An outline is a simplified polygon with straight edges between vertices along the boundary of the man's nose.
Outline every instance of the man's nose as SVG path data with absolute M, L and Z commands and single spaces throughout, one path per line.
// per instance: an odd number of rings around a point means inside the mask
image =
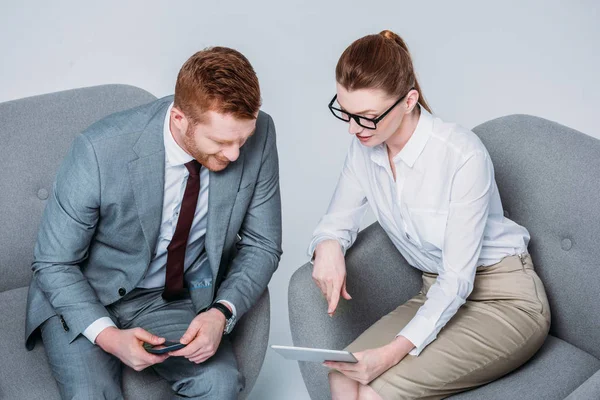
M 232 162 L 236 161 L 239 157 L 240 152 L 238 146 L 234 145 L 223 150 L 223 155 L 231 162 Z

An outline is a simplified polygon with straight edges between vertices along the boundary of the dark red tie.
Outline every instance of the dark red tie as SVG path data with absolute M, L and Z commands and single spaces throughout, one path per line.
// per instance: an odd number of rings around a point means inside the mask
M 162 296 L 165 300 L 174 300 L 182 297 L 184 293 L 184 266 L 186 249 L 190 231 L 194 217 L 195 211 L 200 189 L 200 165 L 195 159 L 185 164 L 189 172 L 189 176 L 187 182 L 174 235 L 168 247 L 165 287 Z

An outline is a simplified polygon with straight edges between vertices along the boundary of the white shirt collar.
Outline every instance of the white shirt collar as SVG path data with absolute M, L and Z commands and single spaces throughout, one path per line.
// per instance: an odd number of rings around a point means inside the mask
M 420 109 L 420 115 L 418 123 L 412 135 L 401 151 L 393 158 L 394 164 L 400 159 L 411 168 L 413 167 L 420 154 L 421 154 L 431 134 L 433 127 L 433 117 L 429 112 L 419 105 Z M 382 166 L 387 165 L 388 161 L 387 151 L 385 143 L 379 145 L 374 147 L 371 158 L 374 162 Z
M 173 137 L 170 128 L 170 112 L 173 106 L 173 103 L 171 103 L 167 110 L 165 118 L 164 127 L 163 131 L 165 151 L 166 155 L 166 160 L 169 165 L 174 166 L 182 165 L 194 159 L 193 157 L 184 151 L 177 143 Z

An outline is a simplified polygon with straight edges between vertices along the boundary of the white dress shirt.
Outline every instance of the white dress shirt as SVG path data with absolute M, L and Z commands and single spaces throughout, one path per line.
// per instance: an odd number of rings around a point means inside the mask
M 421 108 L 421 114 L 415 131 L 404 147 L 393 159 L 397 177 L 394 181 L 385 143 L 371 148 L 362 145 L 356 137 L 352 140 L 341 175 L 326 214 L 320 221 L 314 233 L 308 254 L 312 257 L 318 242 L 328 239 L 338 240 L 344 252 L 352 245 L 356 238 L 362 218 L 369 203 L 383 229 L 410 265 L 426 272 L 440 274 L 426 295 L 427 299 L 415 316 L 399 333 L 416 345 L 409 354 L 416 356 L 437 337 L 439 332 L 465 302 L 472 290 L 477 266 L 490 266 L 505 257 L 526 252 L 530 236 L 526 229 L 505 217 L 494 175 L 494 169 L 486 148 L 474 133 L 455 124 L 447 123 Z
M 176 227 L 189 173 L 184 164 L 194 159 L 186 153 L 175 141 L 170 130 L 170 113 L 173 103 L 168 108 L 165 118 L 163 133 L 165 152 L 165 178 L 162 217 L 159 234 L 153 258 L 143 278 L 137 286 L 139 288 L 155 288 L 164 287 L 166 279 L 167 248 L 175 232 Z M 207 257 L 204 247 L 207 224 L 209 184 L 209 170 L 203 167 L 200 171 L 200 191 L 194 217 L 190 231 L 188 242 L 185 254 L 184 271 L 188 269 L 201 253 L 203 258 Z M 102 317 L 95 321 L 82 333 L 93 343 L 100 332 L 106 328 L 115 325 L 110 317 Z M 235 305 L 225 300 L 218 300 L 229 305 L 233 311 L 234 316 L 236 314 Z

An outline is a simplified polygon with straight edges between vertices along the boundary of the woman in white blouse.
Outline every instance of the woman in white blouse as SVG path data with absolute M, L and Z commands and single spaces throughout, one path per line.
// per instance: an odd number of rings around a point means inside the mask
M 419 294 L 374 324 L 347 347 L 360 361 L 356 364 L 327 362 L 333 399 L 437 399 L 487 383 L 513 370 L 525 362 L 541 347 L 549 330 L 550 312 L 544 288 L 534 269 L 526 248 L 530 239 L 527 229 L 504 217 L 491 160 L 485 147 L 474 133 L 458 125 L 445 122 L 432 115 L 418 84 L 409 52 L 403 40 L 391 31 L 358 39 L 343 52 L 336 69 L 337 93 L 328 107 L 336 117 L 349 123 L 349 133 L 354 136 L 338 183 L 326 215 L 319 222 L 308 250 L 314 261 L 313 278 L 327 299 L 329 315 L 333 315 L 340 298 L 352 299 L 346 288 L 345 252 L 355 241 L 361 219 L 368 205 L 398 250 L 410 265 L 423 271 L 423 286 Z

